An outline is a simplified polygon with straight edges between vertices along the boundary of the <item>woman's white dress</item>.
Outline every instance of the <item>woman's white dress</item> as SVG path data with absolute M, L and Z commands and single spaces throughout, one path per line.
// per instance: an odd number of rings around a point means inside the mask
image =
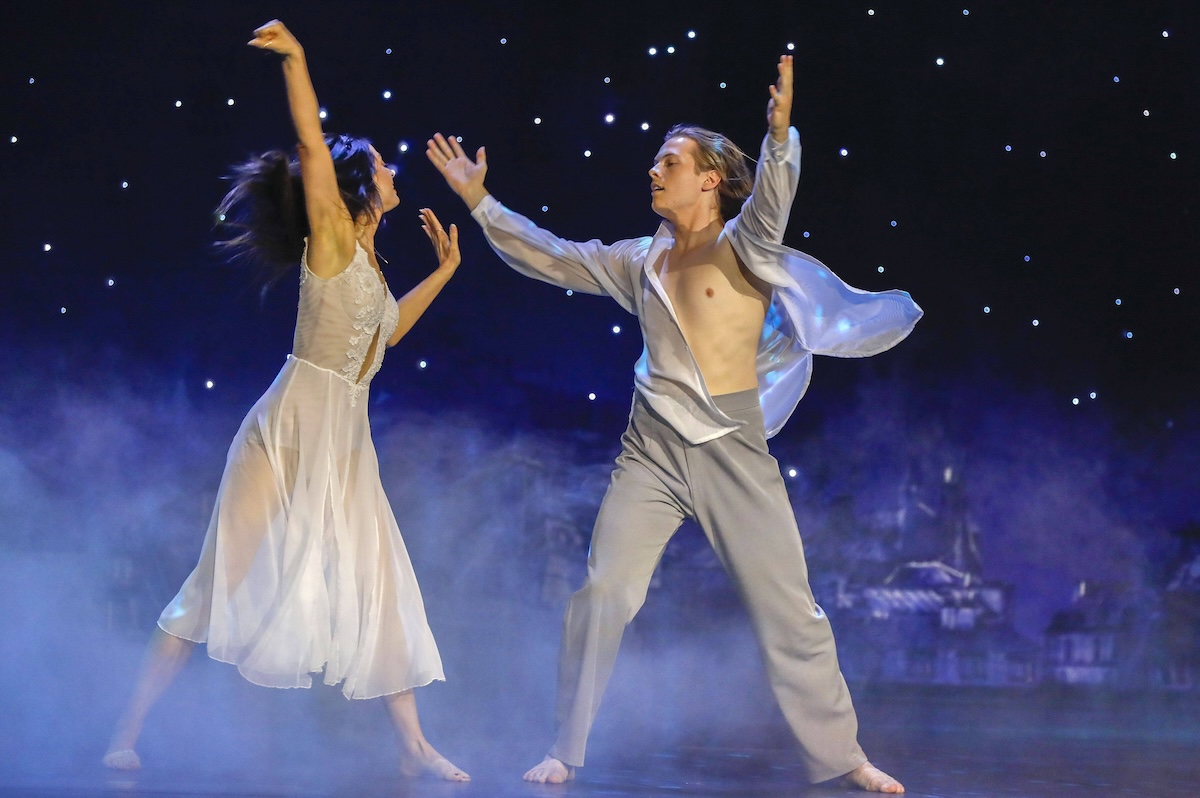
M 408 554 L 382 486 L 367 415 L 368 385 L 380 367 L 388 339 L 399 321 L 395 299 L 359 246 L 345 271 L 326 281 L 310 271 L 302 257 L 299 307 L 293 350 L 275 381 L 248 413 L 231 446 L 214 509 L 197 566 L 159 618 L 160 627 L 171 635 L 206 644 L 211 658 L 234 664 L 249 681 L 271 687 L 309 687 L 312 673 L 323 670 L 325 684 L 342 683 L 347 698 L 373 698 L 445 678 Z

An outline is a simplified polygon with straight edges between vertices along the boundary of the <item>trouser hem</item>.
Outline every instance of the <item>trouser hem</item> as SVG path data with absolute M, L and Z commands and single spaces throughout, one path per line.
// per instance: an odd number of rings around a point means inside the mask
M 580 756 L 577 761 L 571 761 L 576 758 L 563 754 L 555 747 L 548 752 L 548 756 L 558 760 L 568 767 L 573 768 L 578 768 L 583 767 L 584 761 L 584 757 Z
M 849 767 L 844 769 L 840 767 L 831 769 L 818 770 L 814 769 L 810 771 L 809 776 L 811 783 L 816 784 L 829 781 L 843 777 L 865 764 L 870 760 L 864 755 Z

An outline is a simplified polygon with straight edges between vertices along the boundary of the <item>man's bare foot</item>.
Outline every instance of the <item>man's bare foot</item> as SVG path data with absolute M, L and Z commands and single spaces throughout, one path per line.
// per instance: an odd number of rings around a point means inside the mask
M 453 782 L 470 782 L 470 776 L 432 748 L 427 742 L 417 749 L 402 753 L 400 769 L 402 774 L 407 777 L 426 776 Z
M 111 769 L 129 771 L 135 771 L 141 768 L 140 758 L 132 748 L 120 748 L 122 749 L 110 750 L 104 756 L 102 761 L 105 766 Z
M 849 773 L 842 777 L 844 781 L 865 791 L 894 794 L 905 793 L 903 785 L 886 773 L 867 762 Z
M 525 781 L 539 783 L 562 784 L 575 778 L 574 768 L 551 756 L 547 755 L 543 761 L 525 773 L 523 777 Z

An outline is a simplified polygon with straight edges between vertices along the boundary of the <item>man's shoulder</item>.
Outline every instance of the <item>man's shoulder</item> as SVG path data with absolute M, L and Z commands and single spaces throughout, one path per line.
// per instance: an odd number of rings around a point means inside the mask
M 615 240 L 610 248 L 621 251 L 629 260 L 643 260 L 651 248 L 659 238 L 658 234 Z

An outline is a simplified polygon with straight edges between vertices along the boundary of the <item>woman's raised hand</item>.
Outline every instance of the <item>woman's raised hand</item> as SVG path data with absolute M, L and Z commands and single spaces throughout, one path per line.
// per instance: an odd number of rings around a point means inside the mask
M 299 42 L 280 20 L 275 19 L 261 26 L 254 31 L 254 38 L 247 43 L 257 48 L 271 51 L 284 56 L 291 56 L 302 52 L 302 48 Z
M 438 269 L 453 272 L 459 264 L 461 259 L 458 241 L 458 231 L 456 225 L 451 224 L 448 235 L 431 209 L 427 208 L 421 208 L 420 215 L 423 230 L 429 238 L 435 250 L 435 254 L 438 259 Z

